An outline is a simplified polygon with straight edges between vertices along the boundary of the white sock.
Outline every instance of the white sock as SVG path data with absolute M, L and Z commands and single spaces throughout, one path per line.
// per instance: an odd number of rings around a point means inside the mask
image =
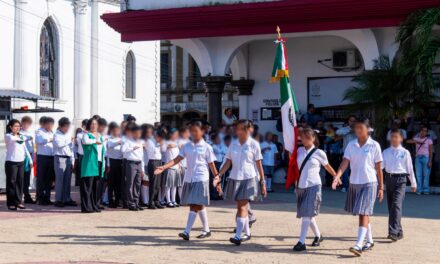
M 148 204 L 149 202 L 149 187 L 147 186 L 143 186 L 142 184 L 141 188 L 142 192 L 142 200 L 144 204 Z
M 366 235 L 366 239 L 368 243 L 374 243 L 373 237 L 372 233 L 371 224 L 368 224 L 368 227 Z
M 249 224 L 249 217 L 247 217 L 246 220 L 244 227 L 244 233 L 248 236 L 252 235 L 251 234 L 251 232 Z
M 210 232 L 210 230 L 209 226 L 207 212 L 205 207 L 204 209 L 199 211 L 198 213 L 202 223 L 203 227 L 203 231 L 206 232 Z
M 191 231 L 193 225 L 196 219 L 197 215 L 197 213 L 193 211 L 190 211 L 188 216 L 187 223 L 186 227 L 184 232 L 189 235 Z
M 241 238 L 241 234 L 244 228 L 247 221 L 247 217 L 243 218 L 241 217 L 237 217 L 236 220 L 236 232 L 235 237 L 240 238 Z
M 171 202 L 175 203 L 176 201 L 176 189 L 178 188 L 174 187 L 171 187 L 170 192 Z
M 365 239 L 366 234 L 368 230 L 368 228 L 360 226 L 359 225 L 358 231 L 358 235 L 357 239 L 356 244 L 357 247 L 362 248 L 364 239 Z
M 307 236 L 307 232 L 309 228 L 311 220 L 310 217 L 302 217 L 301 229 L 299 241 L 303 244 L 305 244 L 305 240 Z
M 315 236 L 316 237 L 320 237 L 321 235 L 318 225 L 317 225 L 315 217 L 313 217 L 311 218 L 310 227 L 313 232 Z
M 171 188 L 169 187 L 165 187 L 165 192 L 166 202 L 169 203 L 171 202 L 170 191 Z
M 254 220 L 256 217 L 255 218 L 252 208 L 251 210 L 251 206 L 249 202 L 248 204 L 248 217 L 250 221 Z
M 266 178 L 266 185 L 267 189 L 271 189 L 271 183 L 272 179 L 267 177 Z

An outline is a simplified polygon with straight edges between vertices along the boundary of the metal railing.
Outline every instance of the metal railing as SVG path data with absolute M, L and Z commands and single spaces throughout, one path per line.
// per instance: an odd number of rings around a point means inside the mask
M 171 102 L 161 102 L 161 112 L 176 112 L 174 113 L 184 112 L 190 110 L 192 110 L 200 112 L 207 112 L 207 101 L 195 101 L 191 102 L 185 102 L 181 103 Z M 222 103 L 222 107 L 229 107 L 236 108 L 240 105 L 239 104 L 238 100 L 223 100 Z

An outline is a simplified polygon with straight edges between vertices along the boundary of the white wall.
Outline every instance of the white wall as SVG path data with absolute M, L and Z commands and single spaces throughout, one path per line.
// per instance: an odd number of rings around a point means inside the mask
M 290 80 L 301 112 L 305 113 L 307 105 L 307 77 L 314 77 L 346 76 L 358 74 L 355 72 L 336 72 L 317 63 L 317 60 L 321 59 L 332 58 L 332 50 L 351 48 L 355 48 L 353 44 L 343 38 L 337 37 L 305 37 L 301 38 L 288 38 L 286 44 L 289 67 Z M 263 99 L 279 99 L 279 83 L 270 84 L 269 81 L 275 55 L 275 44 L 271 41 L 264 40 L 262 41 L 256 41 L 249 44 L 249 78 L 255 80 L 255 85 L 253 90 L 253 94 L 249 99 L 248 117 L 252 117 L 252 110 L 258 110 L 260 119 L 260 108 L 264 106 Z M 259 120 L 258 123 L 262 133 L 274 130 L 275 121 L 263 121 Z
M 12 88 L 13 84 L 13 69 L 14 47 L 14 8 L 10 6 L 5 3 L 0 2 L 0 36 L 3 36 L 1 40 L 0 47 L 0 58 L 2 62 L 1 72 L 0 77 L 0 88 Z M 14 0 L 6 0 L 7 4 L 14 5 Z

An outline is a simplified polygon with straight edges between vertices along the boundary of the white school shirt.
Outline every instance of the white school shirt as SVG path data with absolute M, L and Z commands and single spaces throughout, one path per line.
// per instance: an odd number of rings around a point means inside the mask
M 275 166 L 275 154 L 279 153 L 275 144 L 271 142 L 271 143 L 265 141 L 263 142 L 262 142 L 260 147 L 262 151 L 263 161 L 262 159 L 262 164 L 266 166 Z M 265 148 L 269 148 L 265 150 L 264 151 Z
M 34 152 L 34 139 L 35 133 L 28 130 L 26 131 L 22 130 L 21 129 L 20 134 L 24 136 L 25 143 L 28 151 L 31 154 L 35 153 Z
M 96 140 L 89 137 L 88 133 L 84 133 L 83 136 L 81 143 L 87 145 L 95 144 L 98 140 L 97 139 L 99 139 L 100 141 L 101 137 L 101 136 L 98 132 L 98 136 Z M 97 152 L 98 157 L 98 161 L 102 162 L 102 153 L 104 148 L 105 142 L 100 142 L 103 144 L 97 144 L 97 148 L 98 154 Z
M 223 162 L 225 156 L 228 150 L 228 148 L 222 143 L 218 144 L 214 144 L 212 145 L 213 151 L 216 157 L 216 161 L 219 162 Z
M 406 149 L 404 147 L 400 146 L 396 148 L 392 146 L 383 151 L 383 162 L 382 166 L 387 173 L 396 174 L 409 174 L 409 179 L 411 183 L 411 187 L 417 187 L 413 166 L 412 160 L 410 152 Z
M 190 142 L 184 145 L 180 150 L 179 156 L 187 159 L 187 167 L 184 178 L 184 182 L 198 182 L 209 181 L 209 168 L 208 164 L 212 162 L 216 161 L 216 159 L 212 148 L 206 141 L 202 139 L 198 143 Z
M 344 153 L 344 157 L 350 161 L 350 167 L 351 171 L 350 178 L 350 183 L 355 184 L 363 184 L 373 182 L 377 182 L 377 177 L 376 173 L 375 164 L 383 161 L 380 144 L 369 137 L 365 144 L 361 148 L 357 139 L 353 140 L 349 142 L 346 148 Z
M 298 185 L 299 188 L 308 188 L 313 186 L 322 184 L 320 174 L 321 166 L 325 166 L 329 164 L 326 153 L 322 149 L 317 149 L 311 156 L 304 166 L 304 167 L 301 173 Z M 299 168 L 301 168 L 302 164 L 309 153 L 316 147 L 314 146 L 308 150 L 304 147 L 298 148 L 297 161 Z
M 82 145 L 82 139 L 85 133 L 83 132 L 85 131 L 81 131 L 81 132 L 77 134 L 76 139 L 77 148 L 77 152 L 79 155 L 83 155 L 84 153 Z
M 176 141 L 167 141 L 162 145 L 163 153 L 163 162 L 166 163 L 167 163 L 172 160 L 178 156 L 179 156 L 180 151 Z M 181 166 L 178 164 L 177 164 L 169 168 L 176 169 L 177 169 Z
M 141 162 L 142 171 L 144 171 L 144 150 L 143 152 L 144 146 L 144 141 L 139 139 L 140 140 L 136 140 L 132 138 L 126 136 L 126 140 L 124 142 L 121 147 L 121 151 L 123 155 L 123 158 L 129 161 Z M 137 147 L 136 149 L 134 148 Z
M 10 133 L 9 133 L 5 135 L 6 154 L 5 159 L 6 161 L 17 162 L 22 162 L 24 161 L 26 156 L 29 158 L 29 162 L 32 163 L 32 159 L 27 149 L 24 140 L 26 139 L 22 136 L 17 136 Z
M 107 146 L 106 157 L 110 159 L 119 159 L 119 160 L 123 158 L 123 155 L 121 151 L 121 147 L 123 142 L 121 138 L 120 137 L 116 137 L 110 136 L 106 144 Z
M 54 139 L 54 134 L 52 131 L 48 131 L 43 128 L 39 128 L 36 133 L 35 142 L 37 146 L 37 154 L 40 155 L 48 156 L 52 156 L 54 155 L 53 150 L 53 142 L 48 142 Z
M 182 147 L 183 149 L 183 146 L 189 142 L 191 141 L 189 139 L 185 139 L 182 138 L 178 139 L 177 143 L 179 148 L 179 152 Z M 187 166 L 187 162 L 185 158 L 180 162 L 180 165 L 184 168 L 188 167 Z
M 66 156 L 71 157 L 72 163 L 74 162 L 73 144 L 71 135 L 68 133 L 64 134 L 61 130 L 57 130 L 54 136 L 53 146 L 54 148 L 54 155 L 57 156 Z
M 153 138 L 150 139 L 145 142 L 145 146 L 147 151 L 148 159 L 151 160 L 162 160 L 161 147 L 159 143 Z
M 255 165 L 257 161 L 263 159 L 259 145 L 256 141 L 249 137 L 245 143 L 241 145 L 238 140 L 233 142 L 229 147 L 227 152 L 225 158 L 231 160 L 232 164 L 232 169 L 229 178 L 236 180 L 245 180 L 254 178 L 258 176 L 258 173 Z

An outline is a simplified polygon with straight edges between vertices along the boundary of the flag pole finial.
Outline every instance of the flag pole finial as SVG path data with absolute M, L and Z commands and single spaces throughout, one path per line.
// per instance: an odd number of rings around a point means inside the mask
M 277 25 L 276 30 L 278 34 L 278 38 L 281 39 L 281 32 L 280 34 L 281 31 L 279 25 L 278 27 Z

